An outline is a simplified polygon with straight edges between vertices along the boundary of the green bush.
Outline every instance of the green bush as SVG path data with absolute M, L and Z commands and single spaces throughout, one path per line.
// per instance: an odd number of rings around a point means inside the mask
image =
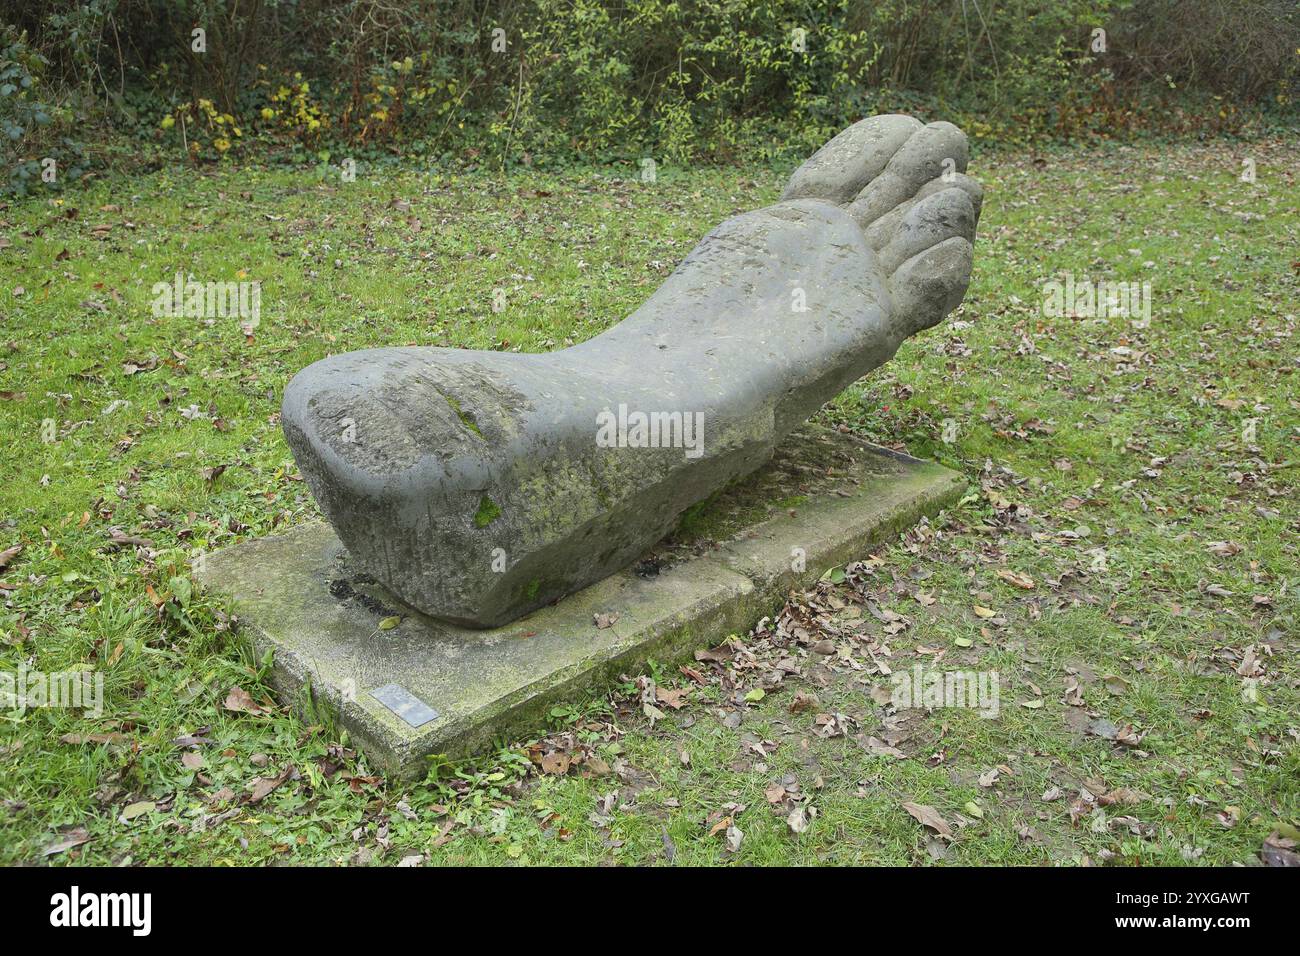
M 55 128 L 93 102 L 99 120 L 138 153 L 209 161 L 254 150 L 307 159 L 329 154 L 376 158 L 387 154 L 507 164 L 648 156 L 678 162 L 802 155 L 846 124 L 873 112 L 901 110 L 959 121 L 976 139 L 1015 144 L 1050 138 L 1119 137 L 1141 132 L 1233 131 L 1264 110 L 1293 116 L 1300 14 L 1290 0 L 862 0 L 432 0 L 51 0 L 7 14 L 4 69 L 20 80 L 52 79 L 44 101 L 26 86 L 2 99 L 6 129 L 38 136 L 37 106 Z M 31 163 L 34 150 L 25 145 L 17 162 Z
M 50 126 L 55 108 L 44 101 L 41 78 L 48 61 L 28 45 L 26 35 L 6 24 L 0 31 L 0 141 L 4 144 L 3 163 L 8 191 L 22 195 L 26 193 L 34 182 L 40 179 L 42 167 L 37 158 L 26 153 L 25 148 L 33 147 L 43 142 L 42 127 Z

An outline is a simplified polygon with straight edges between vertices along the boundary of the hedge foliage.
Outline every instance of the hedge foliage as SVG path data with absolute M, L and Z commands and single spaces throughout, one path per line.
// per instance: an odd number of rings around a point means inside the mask
M 1015 145 L 1048 138 L 1121 137 L 1141 132 L 1212 133 L 1236 129 L 1258 117 L 1294 118 L 1293 84 L 1300 69 L 1300 7 L 1292 0 L 624 0 L 47 0 L 9 0 L 0 39 L 0 127 L 17 189 L 37 175 L 42 156 L 58 156 L 66 171 L 119 154 L 164 160 L 169 154 L 203 162 L 263 149 L 299 157 L 404 155 L 435 161 L 534 163 L 655 157 L 670 162 L 775 158 L 806 152 L 863 114 L 901 110 L 958 121 L 977 139 Z

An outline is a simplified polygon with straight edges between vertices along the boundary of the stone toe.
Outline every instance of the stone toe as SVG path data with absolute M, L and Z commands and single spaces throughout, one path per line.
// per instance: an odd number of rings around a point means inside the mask
M 792 176 L 782 196 L 782 200 L 809 198 L 840 204 L 849 203 L 870 182 L 884 170 L 893 156 L 923 125 L 917 120 L 903 114 L 885 114 L 864 119 L 838 134 L 799 167 Z
M 979 182 L 964 173 L 951 173 L 930 181 L 920 188 L 913 198 L 902 203 L 873 222 L 864 232 L 869 246 L 878 252 L 892 241 L 903 219 L 916 204 L 927 197 L 954 187 L 965 192 L 971 202 L 977 224 L 982 209 L 983 189 Z
M 966 170 L 968 151 L 966 137 L 957 127 L 945 122 L 936 122 L 917 130 L 892 156 L 881 173 L 870 181 L 850 204 L 848 210 L 864 229 L 903 203 L 913 198 L 927 182 Z
M 919 253 L 952 237 L 960 237 L 973 242 L 976 223 L 975 208 L 966 192 L 959 188 L 951 187 L 931 194 L 917 201 L 900 220 L 891 239 L 879 252 L 880 267 L 887 274 L 891 274 L 906 261 Z
M 898 326 L 896 334 L 901 338 L 937 324 L 960 304 L 969 283 L 973 262 L 973 246 L 965 237 L 954 236 L 928 248 L 904 261 L 890 279 Z

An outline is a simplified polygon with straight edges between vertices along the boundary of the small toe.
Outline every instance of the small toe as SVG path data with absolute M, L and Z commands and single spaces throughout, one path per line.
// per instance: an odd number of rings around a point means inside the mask
M 890 281 L 895 307 L 896 320 L 901 326 L 895 331 L 900 340 L 938 323 L 960 304 L 969 283 L 973 260 L 973 247 L 966 238 L 955 236 L 928 248 L 905 261 L 894 273 Z
M 782 200 L 812 198 L 839 204 L 848 203 L 874 178 L 882 172 L 895 154 L 923 125 L 917 120 L 903 114 L 885 114 L 864 119 L 838 134 L 799 167 L 792 176 L 782 196 Z

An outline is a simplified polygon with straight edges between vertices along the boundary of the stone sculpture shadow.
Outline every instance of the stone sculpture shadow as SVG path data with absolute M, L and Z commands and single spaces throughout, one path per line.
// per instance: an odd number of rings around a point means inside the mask
M 966 137 L 953 125 L 887 114 L 863 120 L 834 137 L 794 173 L 778 204 L 730 218 L 707 235 L 641 308 L 606 332 L 571 348 L 540 355 L 415 347 L 370 349 L 331 356 L 298 373 L 285 389 L 282 412 L 284 432 L 304 478 L 355 563 L 415 608 L 433 617 L 476 628 L 501 625 L 630 564 L 674 527 L 682 511 L 770 460 L 778 442 L 848 385 L 893 356 L 903 339 L 938 322 L 960 303 L 969 281 L 982 189 L 966 175 Z

